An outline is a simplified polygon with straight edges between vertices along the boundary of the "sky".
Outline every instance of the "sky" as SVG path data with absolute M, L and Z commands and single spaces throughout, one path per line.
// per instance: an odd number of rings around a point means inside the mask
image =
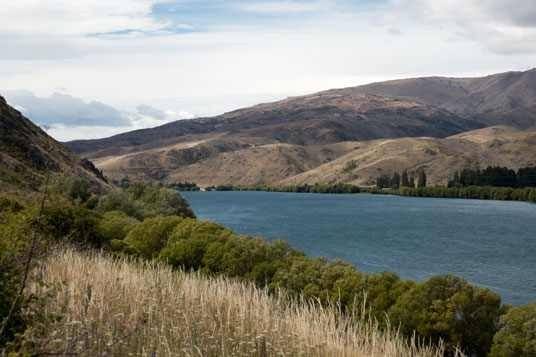
M 159 125 L 175 120 L 216 115 L 246 106 L 329 89 L 359 85 L 383 80 L 436 75 L 459 77 L 474 77 L 513 70 L 520 71 L 536 67 L 536 0 L 321 0 L 306 1 L 296 0 L 8 0 L 9 5 L 0 8 L 0 95 L 54 137 L 60 141 L 105 137 L 131 130 Z

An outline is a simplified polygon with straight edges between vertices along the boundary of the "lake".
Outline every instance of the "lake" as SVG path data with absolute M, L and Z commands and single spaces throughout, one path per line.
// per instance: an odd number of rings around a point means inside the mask
M 500 294 L 504 302 L 516 305 L 536 301 L 536 204 L 520 202 L 452 199 L 419 198 L 382 195 L 328 195 L 304 193 L 234 192 L 183 192 L 199 219 L 218 222 L 240 234 L 266 237 L 270 239 L 280 238 L 290 242 L 293 246 L 306 252 L 309 257 L 325 256 L 330 259 L 339 258 L 352 264 L 360 271 L 367 273 L 375 273 L 385 270 L 396 272 L 400 277 L 421 281 L 434 275 L 448 273 L 466 278 L 473 285 L 487 287 Z

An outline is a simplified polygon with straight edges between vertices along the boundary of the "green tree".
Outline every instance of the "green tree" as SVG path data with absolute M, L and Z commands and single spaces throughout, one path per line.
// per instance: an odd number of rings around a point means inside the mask
M 407 170 L 404 170 L 401 177 L 401 186 L 406 187 L 410 186 L 409 185 L 409 182 Z
M 103 237 L 105 241 L 110 242 L 114 240 L 122 240 L 127 236 L 128 232 L 135 228 L 139 223 L 135 218 L 129 216 L 122 211 L 109 211 L 104 214 L 98 224 L 98 229 L 100 233 Z
M 512 308 L 500 318 L 500 328 L 493 338 L 493 345 L 491 350 L 490 357 L 532 357 L 536 356 L 536 302 L 531 304 Z
M 452 275 L 438 275 L 424 282 L 414 284 L 404 295 L 399 298 L 389 311 L 389 315 L 395 326 L 400 324 L 402 333 L 407 336 L 411 336 L 414 330 L 419 336 L 428 338 L 437 343 L 441 338 L 445 341 L 447 349 L 452 349 L 458 345 L 467 355 L 484 356 L 489 352 L 493 337 L 496 331 L 499 317 L 503 312 L 499 295 L 484 288 L 474 287 L 468 284 L 466 280 Z
M 150 259 L 155 258 L 159 255 L 161 250 L 166 246 L 169 237 L 174 228 L 183 220 L 181 217 L 173 216 L 168 217 L 160 217 L 148 218 L 131 230 L 123 241 L 126 243 L 126 251 L 131 252 L 145 258 Z
M 426 175 L 424 171 L 424 169 L 421 169 L 419 173 L 418 183 L 418 187 L 426 187 L 427 183 L 427 179 Z
M 391 187 L 396 188 L 398 188 L 400 186 L 401 178 L 400 174 L 397 172 L 396 171 L 393 175 L 392 181 L 391 183 Z
M 58 187 L 61 193 L 69 197 L 74 200 L 77 200 L 82 203 L 86 201 L 91 195 L 90 188 L 88 181 L 80 177 L 72 175 L 74 176 L 63 177 L 58 183 Z
M 142 197 L 142 200 L 152 208 L 157 215 L 168 216 L 180 216 L 186 218 L 195 218 L 195 215 L 191 209 L 186 199 L 182 197 L 177 190 L 166 188 L 161 188 Z

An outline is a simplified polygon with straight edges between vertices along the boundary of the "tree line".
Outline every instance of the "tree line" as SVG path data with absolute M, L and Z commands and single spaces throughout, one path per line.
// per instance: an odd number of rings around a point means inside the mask
M 376 178 L 376 187 L 381 188 L 390 188 L 397 189 L 400 187 L 415 187 L 415 177 L 409 176 L 407 170 L 404 170 L 401 175 L 399 172 L 395 172 L 391 175 L 392 174 L 386 173 L 381 175 Z M 418 171 L 418 176 L 417 187 L 427 187 L 427 178 L 423 168 Z
M 448 183 L 448 187 L 488 186 L 501 187 L 521 188 L 530 187 L 536 187 L 536 167 L 528 167 L 520 168 L 517 172 L 506 167 L 494 166 L 496 167 L 489 166 L 483 170 L 477 170 L 466 168 L 460 171 L 455 172 L 452 179 Z

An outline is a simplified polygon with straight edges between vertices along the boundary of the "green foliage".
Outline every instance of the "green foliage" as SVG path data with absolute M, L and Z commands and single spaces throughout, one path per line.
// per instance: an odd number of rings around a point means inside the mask
M 40 226 L 36 224 L 39 220 L 40 210 L 36 207 L 16 205 L 15 212 L 2 211 L 0 215 L 0 349 L 0 355 L 31 355 L 33 346 L 31 342 L 26 340 L 28 334 L 42 334 L 48 320 L 59 318 L 57 316 L 47 314 L 44 305 L 53 293 L 52 286 L 47 285 L 47 293 L 43 295 L 35 295 L 24 289 L 31 283 L 46 286 L 38 275 L 31 273 L 36 269 L 49 248 L 50 242 L 44 240 L 40 230 Z
M 219 185 L 215 187 L 209 187 L 205 190 L 226 191 L 256 191 L 279 192 L 308 193 L 318 193 L 341 194 L 349 194 L 361 192 L 361 188 L 355 185 L 338 183 L 340 184 L 320 184 L 310 185 L 306 184 L 302 185 L 284 186 L 273 186 L 267 185 L 245 186 Z
M 401 186 L 408 187 L 409 185 L 409 180 L 407 170 L 404 170 L 401 177 Z
M 168 216 L 177 216 L 195 218 L 195 215 L 189 206 L 187 201 L 175 190 L 167 188 L 161 188 L 143 196 L 142 200 L 154 211 L 155 215 Z
M 449 180 L 448 187 L 488 186 L 517 188 L 532 187 L 536 187 L 536 167 L 528 167 L 520 168 L 517 173 L 513 170 L 503 167 L 498 166 L 494 167 L 489 166 L 483 171 L 465 168 L 459 174 L 456 170 L 452 180 Z
M 389 194 L 393 194 L 402 196 L 419 197 L 459 198 L 476 199 L 509 200 L 515 200 L 532 202 L 536 202 L 536 188 L 521 188 L 515 189 L 507 187 L 498 187 L 482 186 L 478 187 L 474 186 L 468 187 L 452 187 L 448 188 L 442 187 L 435 187 L 415 188 L 403 187 L 397 190 L 389 191 Z M 382 193 L 378 191 L 371 191 L 371 193 Z
M 468 284 L 464 279 L 451 275 L 439 275 L 421 283 L 414 284 L 388 311 L 393 323 L 401 325 L 401 331 L 408 336 L 415 330 L 418 335 L 430 338 L 434 343 L 442 339 L 446 342 L 448 350 L 458 346 L 468 355 L 485 356 L 489 351 L 499 317 L 503 311 L 501 307 L 499 295 L 493 293 L 487 289 L 474 287 Z
M 165 247 L 161 250 L 159 258 L 173 265 L 178 267 L 198 269 L 202 268 L 204 255 L 211 244 L 216 243 L 220 243 L 229 238 L 232 232 L 220 225 L 215 223 L 196 220 L 187 218 L 174 228 Z
M 101 196 L 95 208 L 97 212 L 102 213 L 113 211 L 121 211 L 125 213 L 129 216 L 141 221 L 147 218 L 158 216 L 167 216 L 196 217 L 186 201 L 177 190 L 168 188 L 159 182 L 145 183 L 147 182 L 135 182 L 129 184 L 128 188 L 117 189 Z
M 88 181 L 80 177 L 72 175 L 72 176 L 63 177 L 59 180 L 58 185 L 59 191 L 64 195 L 80 202 L 85 202 L 91 195 L 90 189 Z
M 94 245 L 100 246 L 106 243 L 105 239 L 100 233 L 98 227 L 100 219 L 100 215 L 94 211 L 81 207 L 75 207 L 68 205 L 55 204 L 45 207 L 41 224 L 41 229 L 44 235 L 52 241 L 63 242 L 67 241 Z
M 186 182 L 184 183 L 172 183 L 167 185 L 171 188 L 172 188 L 176 189 L 180 191 L 199 191 L 200 189 L 197 185 L 196 183 L 192 182 L 193 183 Z
M 168 238 L 173 229 L 182 221 L 182 217 L 175 217 L 155 217 L 146 219 L 129 232 L 124 240 L 126 244 L 127 252 L 131 252 L 144 258 L 149 259 L 156 258 L 162 249 L 166 246 Z
M 140 223 L 134 218 L 129 216 L 122 211 L 109 211 L 102 215 L 102 217 L 98 223 L 98 230 L 100 234 L 106 242 L 110 242 L 114 240 L 123 240 L 130 231 L 136 227 Z
M 528 305 L 510 308 L 507 313 L 500 318 L 500 328 L 493 339 L 493 345 L 491 350 L 490 357 L 532 357 L 536 356 L 536 302 Z
M 102 214 L 111 211 L 121 211 L 131 217 L 133 217 L 141 221 L 143 218 L 154 216 L 151 210 L 142 202 L 133 198 L 123 191 L 118 192 L 114 191 L 101 196 L 100 197 L 95 208 L 96 211 Z
M 418 184 L 416 185 L 420 188 L 428 186 L 427 185 L 427 177 L 423 169 L 421 169 L 419 173 Z
M 10 197 L 6 196 L 0 196 L 0 215 L 3 214 L 15 213 L 19 212 L 25 208 L 16 200 Z
M 22 263 L 28 251 L 33 231 L 28 223 L 34 218 L 28 212 L 12 213 L 3 215 L 0 222 L 0 327 L 8 315 L 17 297 L 21 282 L 24 267 Z M 22 295 L 19 299 L 20 300 L 17 304 L 2 336 L 0 336 L 0 349 L 6 345 L 9 341 L 13 341 L 17 335 L 24 332 L 31 322 L 28 316 L 24 314 L 23 308 L 24 304 L 29 302 L 30 297 Z

